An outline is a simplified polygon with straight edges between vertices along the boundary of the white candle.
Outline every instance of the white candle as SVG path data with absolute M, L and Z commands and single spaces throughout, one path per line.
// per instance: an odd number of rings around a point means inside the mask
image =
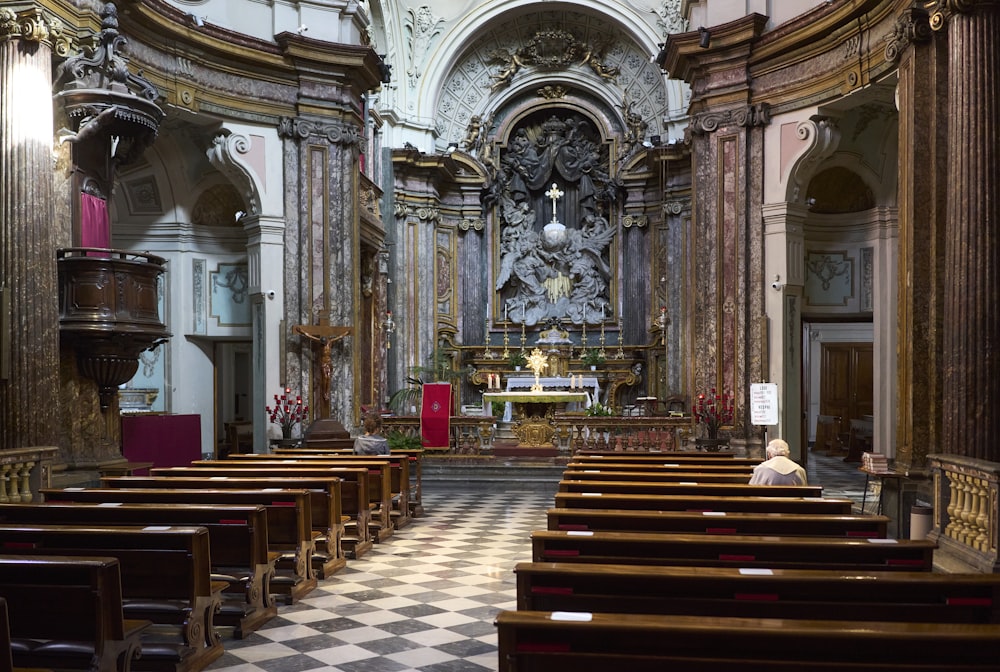
M 508 307 L 506 303 L 505 302 L 504 311 L 504 320 L 507 321 L 508 317 Z

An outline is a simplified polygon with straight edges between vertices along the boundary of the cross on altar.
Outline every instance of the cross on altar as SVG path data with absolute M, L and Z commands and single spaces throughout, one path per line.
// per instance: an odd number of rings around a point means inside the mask
M 556 205 L 557 200 L 563 196 L 564 192 L 559 189 L 556 183 L 553 183 L 550 189 L 543 194 L 552 201 L 552 221 L 557 222 Z
M 320 387 L 325 404 L 320 404 L 320 417 L 324 418 L 329 416 L 330 381 L 332 374 L 332 364 L 331 349 L 333 344 L 352 333 L 352 328 L 345 326 L 334 326 L 322 325 L 293 325 L 292 331 L 322 346 L 323 351 L 320 366 Z

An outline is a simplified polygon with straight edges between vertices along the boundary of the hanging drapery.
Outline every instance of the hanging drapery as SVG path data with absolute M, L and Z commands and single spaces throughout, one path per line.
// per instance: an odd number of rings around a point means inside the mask
M 108 219 L 107 204 L 105 200 L 89 194 L 81 193 L 81 247 L 90 248 L 110 248 L 110 228 Z M 107 256 L 107 255 L 91 252 L 87 256 Z

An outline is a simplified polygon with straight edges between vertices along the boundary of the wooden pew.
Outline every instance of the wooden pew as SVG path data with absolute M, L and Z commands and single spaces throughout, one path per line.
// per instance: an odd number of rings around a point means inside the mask
M 108 556 L 117 558 L 120 564 L 124 614 L 129 618 L 153 621 L 154 627 L 142 637 L 141 654 L 134 664 L 136 670 L 175 670 L 179 672 L 193 672 L 202 669 L 223 654 L 221 640 L 215 628 L 214 617 L 220 606 L 224 582 L 212 582 L 208 530 L 202 527 L 158 526 L 84 526 L 28 524 L 2 524 L 0 530 L 0 552 L 12 555 Z
M 279 554 L 268 550 L 267 510 L 261 505 L 129 504 L 46 503 L 42 504 L 0 504 L 0 523 L 23 523 L 109 525 L 162 525 L 201 526 L 209 530 L 210 552 L 214 580 L 223 580 L 228 584 L 221 609 L 215 620 L 219 625 L 234 627 L 234 637 L 241 638 L 277 615 L 277 608 L 271 595 L 270 583 Z
M 288 567 L 277 567 L 269 583 L 271 592 L 289 600 L 297 599 L 315 588 L 318 582 L 311 569 L 311 561 L 314 545 L 311 517 L 311 500 L 314 494 L 304 489 L 260 489 L 250 490 L 228 489 L 157 488 L 47 488 L 40 491 L 47 502 L 114 504 L 206 504 L 263 505 L 267 511 L 268 549 L 292 557 Z
M 9 621 L 6 600 L 0 596 L 0 672 L 13 672 L 12 651 L 12 646 Z
M 608 672 L 615 669 L 633 672 L 662 672 L 667 669 L 688 672 L 903 672 L 980 672 L 1000 670 L 1000 624 L 885 623 L 868 621 L 861 627 L 854 621 L 796 620 L 717 617 L 522 611 L 504 611 L 497 615 L 499 672 Z
M 367 492 L 367 471 L 355 468 L 352 474 L 316 477 L 286 476 L 278 478 L 268 476 L 260 477 L 247 474 L 227 475 L 223 474 L 182 477 L 178 476 L 121 477 L 113 479 L 102 478 L 102 483 L 108 488 L 169 488 L 174 487 L 188 489 L 255 489 L 267 491 L 275 489 L 307 489 L 312 497 L 312 528 L 321 533 L 318 542 L 327 551 L 324 557 L 333 561 L 342 546 L 346 558 L 359 558 L 372 547 L 373 541 L 369 525 L 371 516 Z M 350 516 L 350 522 L 345 525 L 343 516 Z
M 575 463 L 593 464 L 603 462 L 629 462 L 654 464 L 661 463 L 688 465 L 704 465 L 755 466 L 762 460 L 752 458 L 736 457 L 722 453 L 695 453 L 689 452 L 657 453 L 634 453 L 604 452 L 600 453 L 586 454 L 578 453 L 573 456 L 571 461 Z
M 653 471 L 637 470 L 633 471 L 594 469 L 567 469 L 562 473 L 562 480 L 569 481 L 610 481 L 649 482 L 671 482 L 724 483 L 747 484 L 750 479 L 750 474 L 737 472 L 717 473 L 698 471 Z
M 372 464 L 388 463 L 390 480 L 389 489 L 392 502 L 391 513 L 394 529 L 402 529 L 413 521 L 408 504 L 412 497 L 411 492 L 410 459 L 405 455 L 391 455 L 385 456 L 326 453 L 315 453 L 245 454 L 232 457 L 225 462 L 270 463 L 291 464 L 305 466 L 322 466 L 328 463 L 333 466 L 368 466 Z M 210 466 L 219 461 L 213 460 L 199 460 L 192 462 L 192 466 Z M 380 492 L 381 484 L 373 492 Z M 376 485 L 370 478 L 370 486 Z
M 626 494 L 672 495 L 737 496 L 775 497 L 822 497 L 822 486 L 751 485 L 744 483 L 654 482 L 636 482 L 624 480 L 606 481 L 561 480 L 558 484 L 558 492 Z
M 10 670 L 15 663 L 19 668 L 50 668 L 92 670 L 96 672 L 129 672 L 140 651 L 140 636 L 152 623 L 148 620 L 124 619 L 122 585 L 119 560 L 112 557 L 61 557 L 0 555 L 0 602 L 5 602 L 0 612 L 0 635 L 4 640 L 0 645 L 0 670 Z
M 736 464 L 720 463 L 702 464 L 680 463 L 667 460 L 658 462 L 628 461 L 615 461 L 609 462 L 603 460 L 599 462 L 573 461 L 566 465 L 566 471 L 593 470 L 598 470 L 614 472 L 625 471 L 673 472 L 688 471 L 695 471 L 708 474 L 727 473 L 734 473 L 745 474 L 748 480 L 752 474 L 754 465 L 748 464 Z
M 555 531 L 616 531 L 751 535 L 818 536 L 865 538 L 886 538 L 889 518 L 883 515 L 856 515 L 732 512 L 645 511 L 613 509 L 564 509 L 552 508 L 547 511 L 547 529 Z
M 750 496 L 746 497 L 682 495 L 650 495 L 603 493 L 569 493 L 557 492 L 554 497 L 555 508 L 598 508 L 640 510 L 722 511 L 817 513 L 851 514 L 854 504 L 852 500 L 841 498 L 785 497 L 772 497 Z
M 734 496 L 662 495 L 623 494 L 613 493 L 571 493 L 557 492 L 554 497 L 555 508 L 598 508 L 640 510 L 721 511 L 820 513 L 850 514 L 854 505 L 852 500 L 841 498 Z
M 775 569 L 782 568 L 845 569 L 907 571 L 931 571 L 933 567 L 933 554 L 936 544 L 928 540 L 855 539 L 851 538 L 621 532 L 578 532 L 535 530 L 531 535 L 533 561 L 611 564 L 667 565 L 686 565 Z
M 935 622 L 942 623 L 1000 623 L 1000 575 L 982 574 L 947 575 L 930 572 L 877 572 L 777 569 L 766 572 L 744 572 L 741 568 L 719 567 L 582 564 L 542 562 L 517 564 L 517 610 L 703 615 L 837 620 Z
M 315 494 L 313 524 L 326 537 L 325 525 L 340 525 L 341 519 L 329 520 L 324 516 L 318 516 L 315 512 L 329 510 L 331 505 L 320 502 L 333 496 L 330 490 L 339 488 L 339 514 L 349 517 L 340 532 L 345 555 L 350 558 L 360 558 L 377 541 L 376 532 L 388 535 L 392 533 L 374 525 L 372 518 L 374 505 L 369 490 L 369 469 L 362 467 L 343 467 L 308 470 L 291 467 L 254 468 L 250 465 L 221 467 L 174 467 L 152 470 L 149 479 L 188 481 L 196 488 L 198 479 L 209 479 L 216 484 L 208 487 L 242 487 L 237 484 L 242 480 L 252 487 L 284 487 L 307 488 Z M 143 487 L 164 487 L 152 481 L 142 485 L 134 476 L 132 480 L 101 480 L 111 487 L 131 487 L 133 483 Z M 388 498 L 387 489 L 377 496 Z
M 413 448 L 411 449 L 390 449 L 390 457 L 406 455 L 409 459 L 410 485 L 409 490 L 410 496 L 408 509 L 410 517 L 418 517 L 423 515 L 424 511 L 422 500 L 422 460 L 424 452 L 423 448 Z M 272 451 L 275 456 L 296 455 L 315 455 L 320 457 L 331 454 L 346 454 L 353 455 L 353 449 L 344 448 L 338 449 L 310 448 L 308 445 L 298 447 L 277 447 Z
M 174 467 L 150 470 L 152 475 L 172 475 L 191 469 L 196 475 L 210 472 L 222 475 L 237 475 L 236 471 L 258 476 L 280 475 L 294 472 L 293 475 L 314 476 L 338 475 L 338 469 L 367 469 L 369 503 L 373 505 L 370 523 L 374 542 L 386 541 L 394 532 L 399 516 L 391 516 L 394 509 L 393 472 L 397 472 L 395 480 L 399 480 L 401 465 L 397 459 L 394 467 L 388 458 L 374 461 L 350 460 L 332 460 L 304 462 L 273 457 L 269 460 L 243 457 L 226 460 L 201 460 L 193 462 L 190 467 Z M 405 523 L 410 522 L 407 516 Z

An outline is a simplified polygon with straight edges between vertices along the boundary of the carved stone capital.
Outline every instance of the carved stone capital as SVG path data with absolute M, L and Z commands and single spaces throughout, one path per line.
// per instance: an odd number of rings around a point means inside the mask
M 6 7 L 0 9 L 0 41 L 5 41 L 9 39 L 21 39 L 32 42 L 36 42 L 48 45 L 58 56 L 65 57 L 70 53 L 72 44 L 71 39 L 66 30 L 65 26 L 60 19 L 52 15 L 47 14 L 37 7 L 18 12 Z
M 282 117 L 277 128 L 279 137 L 295 138 L 303 140 L 313 137 L 324 139 L 331 144 L 360 147 L 361 139 L 360 129 L 356 126 L 338 121 L 321 122 L 297 118 Z
M 485 226 L 485 220 L 480 217 L 475 218 L 463 218 L 459 220 L 458 227 L 461 231 L 465 231 L 474 230 L 478 232 L 483 230 Z
M 250 214 L 255 215 L 260 214 L 260 202 L 251 176 L 252 172 L 246 164 L 245 155 L 249 153 L 252 143 L 247 136 L 224 130 L 213 138 L 212 143 L 206 151 L 206 156 L 211 164 L 230 179 L 234 184 L 238 185 L 247 201 Z
M 973 11 L 977 4 L 986 4 L 979 0 L 937 0 L 936 4 L 932 4 L 930 8 L 931 12 L 929 23 L 932 30 L 937 31 L 944 30 L 947 26 L 948 21 L 953 15 L 960 14 L 969 13 Z M 992 4 L 991 0 L 986 1 Z
M 649 221 L 648 217 L 646 215 L 636 214 L 628 214 L 624 216 L 622 223 L 624 228 L 630 228 L 634 226 L 638 228 L 643 228 L 647 226 Z
M 701 135 L 715 132 L 718 128 L 733 125 L 748 128 L 758 126 L 765 126 L 770 123 L 769 106 L 766 102 L 731 110 L 707 112 L 693 115 L 690 125 L 691 132 L 697 135 Z
M 917 7 L 911 7 L 906 10 L 897 20 L 885 50 L 886 61 L 895 62 L 904 50 L 913 44 L 930 41 L 932 34 L 929 15 L 924 9 Z
M 422 222 L 440 222 L 442 218 L 439 208 L 428 206 L 417 206 L 400 201 L 396 201 L 393 206 L 395 218 L 406 218 L 413 217 Z

